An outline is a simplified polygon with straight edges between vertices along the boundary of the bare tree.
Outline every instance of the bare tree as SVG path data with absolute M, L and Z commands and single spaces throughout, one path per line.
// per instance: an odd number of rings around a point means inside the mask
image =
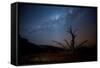
M 73 52 L 75 48 L 75 40 L 77 35 L 74 33 L 77 32 L 72 29 L 72 26 L 70 26 L 68 31 L 67 31 L 71 36 L 70 47 L 72 50 Z
M 72 27 L 71 25 L 68 30 L 69 31 L 65 31 L 70 34 L 71 38 L 70 42 L 68 42 L 65 38 L 64 40 L 66 44 L 65 45 L 60 42 L 56 41 L 52 41 L 60 45 L 65 49 L 67 48 L 67 46 L 72 50 L 70 51 L 74 52 L 76 48 L 76 44 L 75 40 L 77 36 L 76 31 L 78 30 L 74 30 Z M 85 44 L 88 40 L 86 40 L 82 42 L 78 45 L 77 44 L 77 48 Z

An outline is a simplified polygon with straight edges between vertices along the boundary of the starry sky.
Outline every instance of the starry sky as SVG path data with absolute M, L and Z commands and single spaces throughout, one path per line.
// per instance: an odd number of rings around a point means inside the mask
M 97 32 L 96 34 L 97 22 L 97 13 L 96 15 L 97 11 L 96 8 L 78 7 L 61 6 L 57 6 L 37 5 L 27 4 L 23 4 L 21 5 L 20 3 L 19 8 L 19 35 L 24 38 L 28 40 L 29 42 L 37 44 L 41 44 L 44 45 L 42 44 L 49 45 L 53 44 L 55 43 L 51 41 L 53 40 L 58 41 L 63 43 L 64 39 L 67 39 L 69 41 L 71 38 L 71 36 L 66 32 L 71 24 L 73 29 L 77 29 L 77 35 L 76 42 L 79 43 L 82 41 L 87 40 L 88 40 L 88 44 L 94 45 L 95 43 L 96 45 L 96 38 L 97 40 L 96 36 Z

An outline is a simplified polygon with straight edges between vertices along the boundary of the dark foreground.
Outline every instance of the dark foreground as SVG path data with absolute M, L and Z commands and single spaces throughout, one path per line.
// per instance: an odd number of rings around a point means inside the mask
M 41 46 L 27 42 L 28 41 L 24 39 L 20 39 L 19 41 L 19 45 L 18 48 L 19 46 L 18 55 L 18 65 L 22 65 L 37 64 L 42 64 L 57 63 L 62 63 L 77 62 L 92 61 L 96 61 L 97 59 L 97 46 L 95 45 L 91 47 L 84 47 L 76 48 L 74 52 L 73 52 L 70 50 L 64 50 L 64 49 L 51 46 L 45 45 L 39 45 Z

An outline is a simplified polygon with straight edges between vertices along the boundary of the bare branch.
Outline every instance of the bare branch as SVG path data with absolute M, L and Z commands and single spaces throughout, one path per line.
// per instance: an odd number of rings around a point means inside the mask
M 71 47 L 67 40 L 66 39 L 64 40 L 69 47 L 70 49 Z
M 86 43 L 88 40 L 86 40 L 82 42 L 77 46 L 79 47 Z
M 52 41 L 60 45 L 64 48 L 66 48 L 65 45 L 64 45 L 61 43 L 57 41 L 53 41 L 55 40 Z
M 79 30 L 77 29 L 76 29 L 72 32 L 75 33 Z
M 77 35 L 74 33 L 77 32 L 73 30 L 71 25 L 70 24 L 69 31 L 66 31 L 71 35 L 70 46 L 73 51 L 75 48 L 75 39 Z
M 67 32 L 70 33 L 74 32 L 72 30 L 72 26 L 70 24 L 70 27 L 69 27 Z

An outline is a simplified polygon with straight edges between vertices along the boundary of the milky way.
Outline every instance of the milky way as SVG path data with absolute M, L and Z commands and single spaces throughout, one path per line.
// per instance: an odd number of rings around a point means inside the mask
M 72 7 L 62 7 L 52 6 L 30 5 L 20 5 L 19 8 L 19 33 L 21 36 L 22 37 L 33 43 L 40 44 L 53 44 L 52 40 L 54 40 L 62 42 L 65 38 L 70 39 L 70 37 L 67 33 L 66 35 L 66 31 L 70 24 L 71 25 L 72 25 L 74 29 L 80 29 L 78 30 L 79 32 L 79 40 L 76 41 L 81 41 L 86 39 L 91 41 L 90 42 L 91 44 L 91 42 L 95 43 L 95 41 L 93 40 L 89 40 L 92 39 L 96 39 L 96 12 L 95 8 L 88 8 Z M 90 34 L 91 32 L 91 36 Z M 84 38 L 85 37 L 87 38 Z

